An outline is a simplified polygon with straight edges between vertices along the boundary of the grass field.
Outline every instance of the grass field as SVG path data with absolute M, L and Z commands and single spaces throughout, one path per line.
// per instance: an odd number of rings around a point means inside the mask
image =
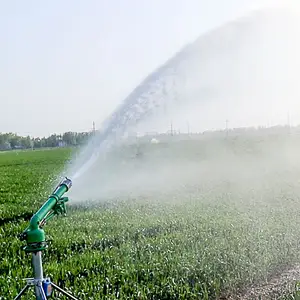
M 67 289 L 80 299 L 218 299 L 222 295 L 234 295 L 248 286 L 266 280 L 284 268 L 299 262 L 300 247 L 299 162 L 287 160 L 286 151 L 300 145 L 296 138 L 283 147 L 282 141 L 273 140 L 267 143 L 234 140 L 227 144 L 225 152 L 214 152 L 206 147 L 206 168 L 210 161 L 215 161 L 204 175 L 200 172 L 192 184 L 187 184 L 175 190 L 153 196 L 145 194 L 138 197 L 120 197 L 114 202 L 95 202 L 89 206 L 79 203 L 68 205 L 68 215 L 51 220 L 45 228 L 48 238 L 52 240 L 44 254 L 44 265 L 45 275 L 50 276 L 54 282 Z M 26 227 L 31 216 L 47 198 L 53 183 L 70 157 L 71 149 L 57 149 L 44 151 L 10 152 L 0 154 L 0 299 L 12 299 L 24 285 L 23 279 L 31 276 L 30 258 L 21 249 L 22 244 L 17 237 Z M 181 146 L 189 157 L 193 153 L 192 161 L 201 161 L 204 151 L 200 144 L 195 145 Z M 270 158 L 269 148 L 277 147 L 277 155 Z M 170 158 L 176 151 L 162 150 Z M 289 159 L 297 154 L 289 152 Z M 226 159 L 229 150 L 231 154 L 230 160 Z

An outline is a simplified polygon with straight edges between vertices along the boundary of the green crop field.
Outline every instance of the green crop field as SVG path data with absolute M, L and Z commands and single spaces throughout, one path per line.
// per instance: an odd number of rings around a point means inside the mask
M 68 216 L 52 219 L 44 228 L 50 245 L 43 255 L 45 275 L 80 299 L 216 299 L 236 294 L 249 286 L 266 280 L 286 267 L 291 267 L 300 261 L 300 205 L 299 166 L 292 161 L 286 166 L 286 151 L 281 142 L 274 139 L 272 146 L 277 147 L 279 155 L 271 160 L 266 145 L 258 141 L 246 144 L 243 140 L 234 140 L 220 156 L 205 148 L 206 159 L 210 154 L 214 161 L 213 166 L 207 170 L 206 175 L 195 179 L 192 184 L 151 197 L 146 195 L 139 197 L 119 197 L 118 201 L 94 203 L 90 206 L 68 203 Z M 8 152 L 0 154 L 0 299 L 12 299 L 24 285 L 23 278 L 31 277 L 30 257 L 21 250 L 22 245 L 17 236 L 25 229 L 31 216 L 47 198 L 57 177 L 70 157 L 71 149 L 57 149 L 41 151 Z M 199 145 L 182 146 L 187 156 L 193 154 L 193 162 L 204 156 L 203 147 Z M 246 159 L 239 161 L 233 156 L 224 164 L 222 159 L 228 151 Z M 298 140 L 292 140 L 293 147 L 298 146 Z M 33 299 L 31 294 L 23 299 Z M 265 157 L 270 159 L 265 164 Z

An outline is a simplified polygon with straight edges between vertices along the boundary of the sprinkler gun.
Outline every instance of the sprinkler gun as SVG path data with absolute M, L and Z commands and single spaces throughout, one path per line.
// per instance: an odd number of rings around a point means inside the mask
M 41 251 L 46 249 L 46 245 L 45 234 L 43 227 L 46 223 L 48 221 L 56 215 L 62 214 L 66 214 L 66 208 L 65 203 L 69 200 L 68 197 L 61 197 L 72 187 L 72 181 L 66 177 L 60 182 L 48 199 L 38 211 L 31 218 L 29 226 L 25 230 L 20 236 L 20 240 L 23 241 L 25 240 L 27 244 L 24 249 L 27 253 Z
M 44 278 L 43 274 L 42 257 L 42 251 L 46 249 L 47 245 L 43 228 L 47 221 L 48 221 L 56 215 L 62 214 L 66 214 L 66 208 L 65 203 L 70 199 L 62 196 L 72 187 L 72 181 L 66 177 L 58 184 L 58 185 L 48 199 L 36 213 L 32 217 L 29 225 L 19 237 L 21 241 L 26 241 L 26 245 L 23 249 L 28 253 L 32 253 L 32 262 L 34 278 L 26 279 L 27 283 L 26 285 L 16 297 L 15 300 L 19 300 L 24 293 L 32 286 L 34 287 L 36 300 L 47 300 L 47 297 L 50 297 L 54 289 L 71 299 L 79 300 L 73 296 L 52 282 L 51 282 L 49 278 Z

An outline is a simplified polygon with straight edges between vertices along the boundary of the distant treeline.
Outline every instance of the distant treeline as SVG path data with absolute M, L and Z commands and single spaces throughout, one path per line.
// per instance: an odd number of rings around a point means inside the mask
M 265 127 L 253 127 L 235 128 L 211 131 L 207 131 L 195 133 L 191 132 L 187 133 L 182 133 L 179 131 L 174 130 L 165 133 L 151 132 L 146 133 L 145 135 L 139 138 L 141 140 L 146 139 L 148 142 L 152 138 L 157 138 L 162 141 L 172 139 L 172 140 L 189 138 L 198 139 L 205 137 L 210 137 L 217 138 L 230 136 L 232 137 L 243 136 L 247 137 L 251 136 L 255 136 L 296 134 L 300 136 L 300 125 L 296 126 L 278 125 L 279 126 Z M 26 137 L 20 136 L 14 133 L 0 133 L 0 150 L 29 149 L 59 147 L 70 147 L 79 146 L 85 144 L 91 135 L 96 134 L 97 131 L 93 132 L 84 132 L 80 133 L 74 132 L 67 132 L 63 134 L 53 134 L 48 137 L 36 138 L 28 136 Z M 127 138 L 128 141 L 132 139 L 136 142 L 137 133 L 132 132 Z
M 0 150 L 28 149 L 44 148 L 49 147 L 60 147 L 77 146 L 81 145 L 85 143 L 92 133 L 90 132 L 76 133 L 78 132 L 67 132 L 63 134 L 53 134 L 48 137 L 38 138 L 20 136 L 14 133 L 0 133 Z

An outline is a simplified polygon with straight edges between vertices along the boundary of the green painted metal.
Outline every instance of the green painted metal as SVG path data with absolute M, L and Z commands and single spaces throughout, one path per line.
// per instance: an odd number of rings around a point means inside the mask
M 26 240 L 27 246 L 23 249 L 27 252 L 33 252 L 45 250 L 46 246 L 46 242 L 45 233 L 42 228 L 45 224 L 49 220 L 56 215 L 62 214 L 66 214 L 66 209 L 65 204 L 68 200 L 68 198 L 62 196 L 71 188 L 72 184 L 71 179 L 65 178 L 56 188 L 52 194 L 50 195 L 48 199 L 43 205 L 32 217 L 30 221 L 29 227 L 21 234 L 20 239 L 22 240 Z

